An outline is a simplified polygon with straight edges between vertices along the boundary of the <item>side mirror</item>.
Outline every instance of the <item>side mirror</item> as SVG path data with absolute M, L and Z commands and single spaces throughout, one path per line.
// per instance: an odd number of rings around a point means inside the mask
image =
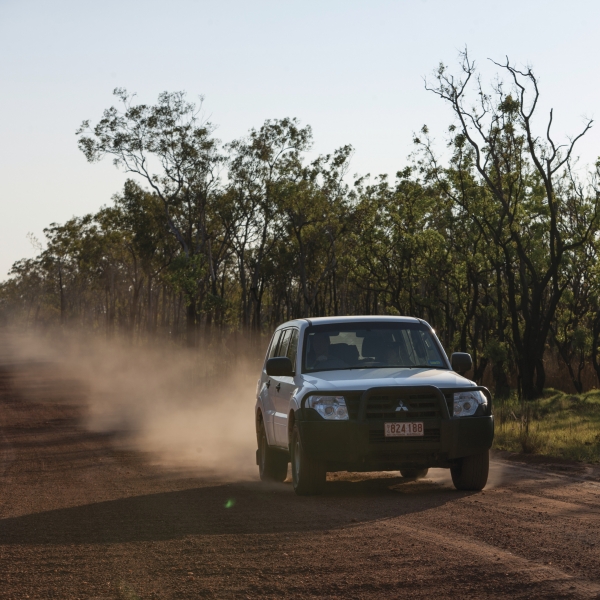
M 269 376 L 293 376 L 293 367 L 291 361 L 288 357 L 276 357 L 268 360 L 266 364 L 266 371 Z
M 458 352 L 451 355 L 451 365 L 453 370 L 458 373 L 462 375 L 471 370 L 473 364 L 472 359 L 470 354 Z

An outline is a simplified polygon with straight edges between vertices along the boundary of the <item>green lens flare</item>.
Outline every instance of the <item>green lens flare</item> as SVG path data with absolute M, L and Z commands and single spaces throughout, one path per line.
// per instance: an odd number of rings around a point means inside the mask
M 232 508 L 235 504 L 235 499 L 231 498 L 232 499 L 228 499 L 225 504 L 225 508 Z

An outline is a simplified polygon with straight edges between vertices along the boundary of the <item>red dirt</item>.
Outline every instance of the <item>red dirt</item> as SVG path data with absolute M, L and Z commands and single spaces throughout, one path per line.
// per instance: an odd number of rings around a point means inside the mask
M 12 371 L 0 370 L 0 598 L 84 598 L 88 599 L 296 597 L 365 598 L 600 598 L 600 484 L 594 471 L 582 469 L 557 472 L 541 466 L 494 458 L 490 486 L 480 493 L 457 492 L 451 486 L 446 472 L 434 470 L 426 480 L 408 483 L 394 473 L 332 475 L 323 497 L 295 497 L 290 484 L 266 485 L 257 480 L 240 482 L 199 477 L 152 466 L 145 455 L 122 450 L 119 436 L 89 433 L 82 425 L 83 410 L 74 392 L 62 394 L 42 386 L 33 397 L 16 390 Z

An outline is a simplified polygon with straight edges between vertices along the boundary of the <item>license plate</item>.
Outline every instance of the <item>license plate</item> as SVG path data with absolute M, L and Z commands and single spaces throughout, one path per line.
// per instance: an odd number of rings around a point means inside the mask
M 414 436 L 424 436 L 424 429 L 423 422 L 407 422 L 403 423 L 384 423 L 385 431 L 385 437 Z

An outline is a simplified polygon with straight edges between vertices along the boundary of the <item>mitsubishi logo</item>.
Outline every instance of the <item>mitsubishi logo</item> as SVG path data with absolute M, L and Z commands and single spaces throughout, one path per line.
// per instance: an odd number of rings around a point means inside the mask
M 395 412 L 399 412 L 402 411 L 408 412 L 408 407 L 404 405 L 405 404 L 401 401 L 399 401 L 397 408 L 396 407 Z

